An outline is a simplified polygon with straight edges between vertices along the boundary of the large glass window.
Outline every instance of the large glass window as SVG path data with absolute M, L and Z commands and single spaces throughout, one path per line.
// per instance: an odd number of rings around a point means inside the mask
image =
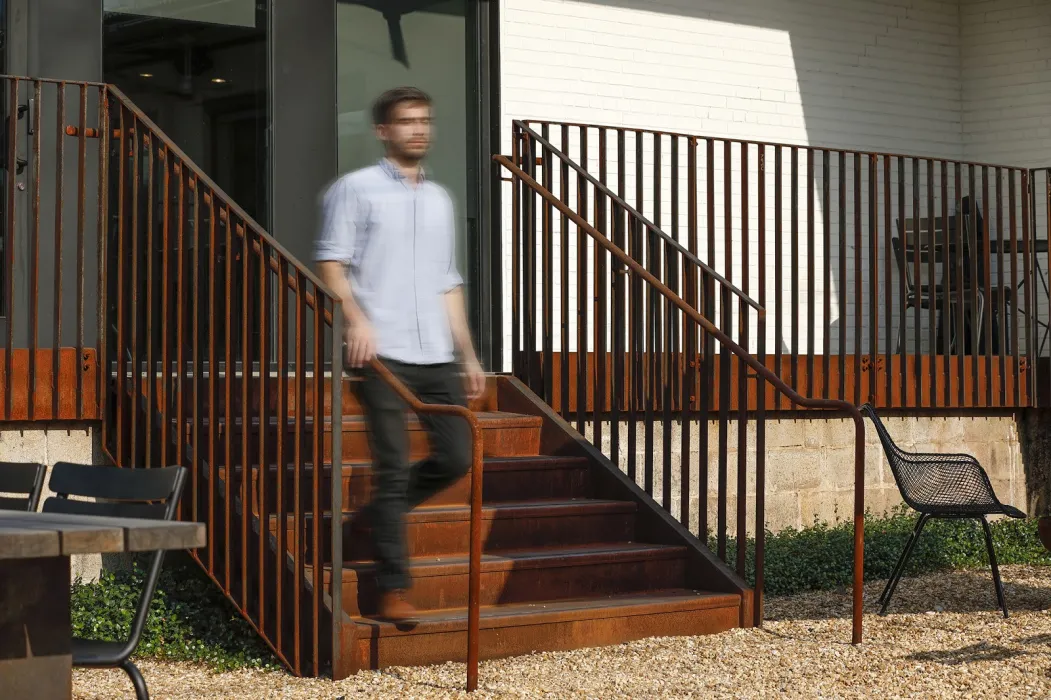
M 104 80 L 118 86 L 239 205 L 265 226 L 269 218 L 269 161 L 267 144 L 269 120 L 268 3 L 251 0 L 104 0 Z
M 428 176 L 448 189 L 456 206 L 459 241 L 464 241 L 468 211 L 468 144 L 467 53 L 468 39 L 467 0 L 341 0 L 337 7 L 337 46 L 338 164 L 340 172 L 347 172 L 372 163 L 382 156 L 382 148 L 375 137 L 371 120 L 371 104 L 382 92 L 396 86 L 410 85 L 425 90 L 434 100 L 435 135 L 431 153 L 426 164 Z M 462 270 L 466 247 L 460 244 L 459 255 Z

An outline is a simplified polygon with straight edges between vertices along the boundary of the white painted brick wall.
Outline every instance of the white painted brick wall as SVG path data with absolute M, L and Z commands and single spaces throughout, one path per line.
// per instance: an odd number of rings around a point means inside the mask
M 1051 0 L 961 0 L 961 44 L 963 143 L 965 157 L 971 160 L 1017 165 L 1036 168 L 1051 167 Z M 1037 198 L 1032 218 L 1037 239 L 1048 239 L 1047 174 L 1038 174 L 1033 183 Z M 1042 318 L 1047 318 L 1049 307 L 1047 292 L 1038 284 L 1035 300 Z M 1049 261 L 1046 254 L 1039 254 L 1038 263 L 1046 273 Z
M 719 0 L 504 0 L 502 30 L 503 152 L 510 152 L 510 123 L 512 119 L 535 118 L 678 131 L 692 134 L 958 158 L 962 156 L 959 8 L 958 2 L 858 0 L 847 1 Z M 723 232 L 722 183 L 716 186 L 716 231 Z M 721 270 L 740 283 L 742 271 L 726 268 L 721 244 L 715 256 Z M 867 306 L 870 263 L 864 254 L 862 281 Z M 816 316 L 823 317 L 823 282 L 818 282 Z M 831 251 L 813 250 L 817 258 L 840 255 L 835 239 Z M 510 196 L 505 197 L 505 241 L 509 236 Z M 867 346 L 867 340 L 849 338 L 847 351 Z M 663 226 L 668 227 L 670 195 L 665 193 Z M 833 321 L 838 317 L 839 289 L 833 289 Z M 785 274 L 782 303 L 788 303 L 790 278 Z M 847 297 L 848 314 L 853 314 L 853 278 Z M 846 252 L 853 271 L 853 239 L 850 235 Z M 820 233 L 825 214 L 818 206 L 815 224 Z M 506 247 L 505 279 L 510 280 L 510 248 Z M 570 238 L 570 260 L 575 261 L 575 229 Z M 642 203 L 645 211 L 652 211 L 652 196 L 647 194 Z M 801 192 L 805 192 L 805 156 L 801 163 Z M 848 193 L 848 221 L 852 221 L 853 192 Z M 773 196 L 768 196 L 768 216 L 772 230 Z M 820 349 L 824 333 L 820 329 L 814 345 Z M 734 231 L 742 229 L 739 213 L 734 218 Z M 806 231 L 806 215 L 801 212 L 800 231 Z M 837 204 L 827 214 L 838 221 Z M 751 288 L 758 286 L 753 264 Z M 867 187 L 862 200 L 867 212 Z M 721 172 L 721 152 L 715 161 Z M 753 238 L 758 225 L 750 223 Z
M 961 0 L 961 43 L 963 134 L 964 155 L 967 159 L 1034 167 L 1051 166 L 1051 3 L 1047 0 Z

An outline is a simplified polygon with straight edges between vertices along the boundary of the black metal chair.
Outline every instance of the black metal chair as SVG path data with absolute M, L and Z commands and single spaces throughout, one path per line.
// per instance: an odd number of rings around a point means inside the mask
M 187 470 L 180 466 L 137 469 L 59 463 L 53 468 L 48 487 L 58 495 L 44 500 L 43 512 L 95 515 L 117 518 L 174 519 Z M 128 640 L 124 642 L 107 642 L 74 638 L 72 647 L 73 665 L 80 667 L 121 668 L 130 676 L 139 700 L 148 700 L 147 688 L 141 673 L 130 659 L 140 640 L 159 576 L 164 552 L 160 549 L 152 554 L 145 584 L 141 593 Z M 70 496 L 100 499 L 95 502 L 69 499 Z
M 906 504 L 920 513 L 920 518 L 879 599 L 881 615 L 885 615 L 892 596 L 923 527 L 930 519 L 977 519 L 982 524 L 998 602 L 1005 618 L 1009 615 L 992 541 L 991 532 L 986 515 L 1004 515 L 1014 518 L 1025 518 L 1026 514 L 1014 507 L 1001 503 L 995 494 L 987 474 L 978 461 L 970 455 L 950 454 L 907 453 L 897 446 L 872 406 L 866 403 L 861 409 L 873 421 L 902 498 Z
M 20 494 L 8 496 L 0 496 L 0 510 L 8 510 L 33 512 L 37 510 L 46 471 L 44 465 L 33 463 L 0 462 L 0 494 Z

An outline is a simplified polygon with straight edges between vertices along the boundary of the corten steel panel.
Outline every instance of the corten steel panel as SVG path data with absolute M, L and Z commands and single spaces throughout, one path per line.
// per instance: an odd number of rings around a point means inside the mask
M 932 397 L 929 386 L 911 381 L 905 383 L 905 394 L 898 379 L 902 373 L 903 357 L 891 357 L 891 394 L 887 393 L 887 363 L 882 355 L 873 362 L 869 356 L 830 357 L 827 361 L 813 363 L 813 376 L 807 355 L 784 355 L 780 358 L 768 356 L 764 359 L 766 366 L 783 376 L 791 376 L 794 367 L 799 381 L 813 385 L 815 396 L 827 395 L 834 399 L 843 397 L 850 401 L 857 391 L 861 391 L 863 400 L 885 408 L 960 408 L 977 409 L 1022 408 L 1033 404 L 1028 378 L 1032 371 L 1031 363 L 1023 357 L 1016 363 L 1012 357 L 967 356 L 963 358 L 963 376 L 967 385 L 976 373 L 981 384 L 991 383 L 993 392 L 974 397 L 968 391 L 960 403 L 954 391 L 947 402 L 942 394 Z M 908 355 L 903 359 L 907 377 L 933 372 L 946 376 L 952 387 L 959 386 L 961 376 L 957 357 Z M 554 389 L 552 407 L 561 413 L 577 411 L 577 383 L 578 361 L 576 352 L 569 352 L 567 362 L 569 378 L 568 406 L 563 406 L 561 389 L 562 365 L 560 354 L 554 353 L 552 373 Z M 607 352 L 604 364 L 605 392 L 605 411 L 612 412 L 611 395 L 620 395 L 619 411 L 626 411 L 629 405 L 630 387 L 618 394 L 611 391 L 614 368 L 613 355 Z M 595 403 L 595 353 L 587 353 L 586 411 L 593 411 Z M 796 411 L 801 410 L 767 384 L 766 410 Z M 719 382 L 713 382 L 709 414 L 714 420 L 721 405 Z M 758 410 L 755 379 L 748 370 L 748 411 Z M 740 362 L 733 356 L 730 370 L 731 386 L 736 387 L 739 380 Z M 715 376 L 719 376 L 722 358 L 717 356 L 707 360 Z M 738 391 L 730 392 L 729 410 L 739 410 Z M 644 373 L 654 358 L 646 353 L 640 360 Z M 681 398 L 672 396 L 672 411 L 681 411 Z M 676 371 L 683 376 L 687 370 L 680 358 Z M 624 355 L 621 362 L 627 374 L 630 358 Z M 654 397 L 656 408 L 662 408 L 661 396 Z M 1018 387 L 1019 402 L 1013 401 L 1016 383 Z M 541 362 L 540 352 L 534 362 Z M 859 365 L 861 369 L 860 376 L 855 369 Z

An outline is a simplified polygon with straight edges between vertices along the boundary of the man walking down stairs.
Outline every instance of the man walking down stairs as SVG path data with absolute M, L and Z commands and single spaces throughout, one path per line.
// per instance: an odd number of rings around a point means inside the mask
M 366 418 L 376 483 L 364 520 L 370 524 L 376 562 L 376 585 L 380 593 L 379 617 L 395 623 L 413 622 L 417 612 L 406 596 L 410 585 L 406 523 L 407 513 L 466 474 L 470 464 L 470 437 L 466 423 L 457 417 L 440 415 L 421 416 L 430 444 L 430 455 L 411 466 L 405 403 L 368 364 L 377 357 L 425 403 L 467 406 L 467 399 L 481 398 L 486 381 L 475 353 L 467 324 L 462 280 L 455 266 L 453 204 L 444 188 L 427 179 L 421 164 L 431 144 L 432 102 L 428 95 L 413 87 L 385 91 L 373 105 L 373 122 L 387 154 L 378 164 L 342 176 L 324 195 L 321 227 L 315 252 L 322 279 L 341 298 L 346 322 L 346 365 L 363 378 L 355 384 Z

